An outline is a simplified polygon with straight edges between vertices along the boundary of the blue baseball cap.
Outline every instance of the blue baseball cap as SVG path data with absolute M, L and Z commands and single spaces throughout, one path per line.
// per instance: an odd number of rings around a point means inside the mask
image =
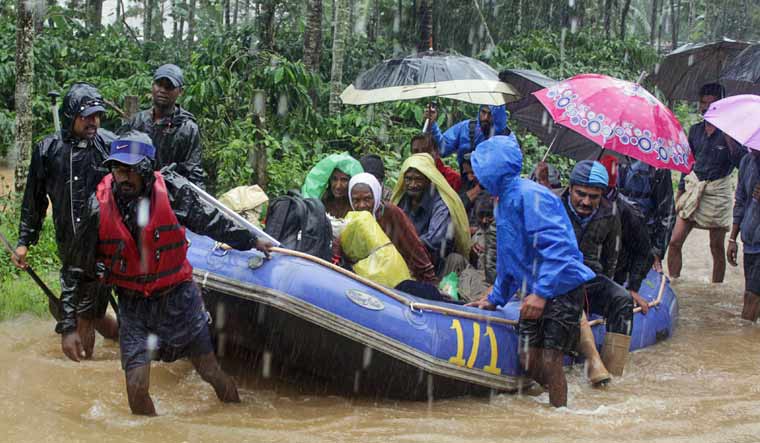
M 609 177 L 606 169 L 599 161 L 584 160 L 583 161 L 579 161 L 573 169 L 570 176 L 570 183 L 574 185 L 597 187 L 606 189 L 608 187 Z
M 167 78 L 172 84 L 176 88 L 182 87 L 184 82 L 182 70 L 177 65 L 171 64 L 164 64 L 156 69 L 153 78 L 154 81 L 158 80 L 162 78 Z
M 110 144 L 110 156 L 105 160 L 104 164 L 108 166 L 112 162 L 116 162 L 128 165 L 134 165 L 146 158 L 153 160 L 155 159 L 155 149 L 148 135 L 137 131 L 132 131 L 121 136 Z

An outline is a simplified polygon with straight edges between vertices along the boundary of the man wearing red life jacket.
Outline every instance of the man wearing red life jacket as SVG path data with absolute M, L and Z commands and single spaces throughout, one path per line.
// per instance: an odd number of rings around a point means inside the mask
M 240 402 L 235 382 L 221 370 L 214 354 L 208 324 L 208 315 L 204 308 L 199 287 L 192 281 L 192 268 L 186 258 L 188 245 L 185 236 L 185 226 L 197 233 L 207 235 L 241 250 L 256 248 L 268 255 L 271 245 L 238 226 L 201 200 L 185 179 L 172 171 L 153 172 L 155 150 L 148 135 L 131 131 L 112 143 L 106 165 L 112 171 L 99 184 L 95 195 L 90 198 L 77 237 L 78 250 L 70 260 L 69 270 L 77 283 L 89 276 L 96 275 L 106 283 L 113 286 L 119 298 L 120 344 L 122 366 L 125 372 L 129 405 L 134 414 L 155 415 L 155 408 L 149 394 L 150 360 L 173 361 L 187 356 L 203 379 L 212 385 L 219 399 L 224 402 Z M 76 316 L 66 315 L 56 329 L 62 332 L 62 350 L 71 359 L 78 362 L 82 352 L 81 340 L 76 331 Z M 86 305 L 95 301 L 86 299 L 76 300 L 76 283 L 73 289 L 62 293 L 63 304 Z

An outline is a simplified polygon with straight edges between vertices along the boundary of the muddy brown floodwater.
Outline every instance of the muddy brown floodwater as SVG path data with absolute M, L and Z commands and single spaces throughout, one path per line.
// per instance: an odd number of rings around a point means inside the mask
M 462 398 L 428 402 L 377 401 L 303 392 L 292 382 L 267 380 L 255 375 L 240 377 L 242 405 L 219 405 L 211 388 L 202 382 L 188 363 L 154 364 L 151 388 L 160 416 L 152 419 L 130 416 L 116 344 L 98 341 L 95 359 L 77 364 L 63 359 L 52 320 L 25 316 L 0 323 L 0 427 L 3 441 L 119 441 L 142 442 L 194 441 L 317 442 L 349 441 L 374 442 L 399 441 L 461 442 L 482 441 L 573 441 L 610 443 L 616 441 L 760 442 L 760 327 L 739 320 L 743 276 L 740 269 L 730 268 L 724 285 L 711 285 L 707 280 L 711 270 L 707 234 L 696 230 L 686 245 L 684 278 L 673 286 L 679 295 L 681 318 L 674 338 L 632 354 L 625 376 L 616 380 L 605 390 L 594 390 L 585 383 L 578 367 L 569 370 L 569 408 L 550 409 L 546 395 L 535 396 L 497 395 L 490 398 Z

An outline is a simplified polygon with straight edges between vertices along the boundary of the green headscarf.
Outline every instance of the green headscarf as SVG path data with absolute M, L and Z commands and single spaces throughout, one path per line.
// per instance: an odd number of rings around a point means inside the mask
M 301 195 L 305 198 L 315 198 L 320 199 L 329 186 L 329 179 L 335 169 L 339 170 L 351 177 L 357 174 L 364 172 L 362 167 L 358 160 L 354 159 L 347 151 L 342 153 L 332 154 L 319 161 L 308 173 L 301 190 Z

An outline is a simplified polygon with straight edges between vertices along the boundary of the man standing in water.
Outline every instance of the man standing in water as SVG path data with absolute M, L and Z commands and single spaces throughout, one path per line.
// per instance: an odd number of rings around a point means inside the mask
M 710 236 L 710 249 L 713 259 L 712 283 L 720 283 L 724 281 L 726 259 L 724 245 L 725 235 L 731 226 L 731 173 L 739 164 L 746 151 L 732 139 L 708 122 L 703 121 L 690 127 L 688 136 L 689 144 L 695 158 L 693 172 L 687 176 L 682 175 L 676 200 L 677 218 L 670 243 L 668 257 L 668 272 L 673 279 L 679 277 L 682 269 L 682 247 L 692 229 L 696 227 L 709 230 Z M 699 113 L 704 114 L 712 103 L 724 97 L 726 92 L 721 84 L 705 84 L 700 90 Z
M 547 188 L 532 181 L 520 178 L 523 158 L 514 137 L 496 136 L 480 144 L 472 156 L 473 169 L 482 186 L 492 195 L 498 196 L 496 215 L 497 243 L 497 279 L 489 295 L 468 305 L 490 310 L 504 304 L 516 293 L 524 297 L 521 309 L 519 327 L 521 364 L 530 377 L 548 388 L 551 406 L 560 407 L 567 405 L 567 385 L 562 365 L 563 355 L 575 348 L 579 332 L 585 284 L 596 276 L 584 263 L 571 224 L 560 200 Z
M 149 393 L 150 361 L 155 359 L 170 362 L 187 356 L 203 380 L 211 384 L 222 402 L 240 402 L 235 382 L 221 370 L 214 354 L 208 324 L 208 315 L 203 306 L 199 287 L 192 279 L 192 268 L 186 257 L 187 245 L 184 226 L 242 250 L 256 248 L 268 255 L 271 244 L 240 228 L 202 200 L 183 177 L 170 171 L 165 176 L 153 169 L 155 150 L 146 134 L 132 131 L 111 144 L 111 153 L 106 162 L 111 171 L 98 185 L 96 194 L 90 197 L 76 238 L 78 249 L 68 261 L 73 285 L 62 293 L 63 304 L 70 303 L 78 285 L 84 278 L 97 276 L 113 287 L 119 297 L 120 345 L 122 366 L 125 372 L 129 405 L 134 414 L 155 415 L 155 408 Z M 76 317 L 67 312 L 57 326 L 62 333 L 62 350 L 71 360 L 78 361 L 81 345 L 76 329 Z M 82 299 L 79 304 L 95 303 L 93 299 Z
M 742 318 L 753 322 L 757 321 L 760 314 L 760 152 L 752 150 L 750 155 L 745 156 L 741 162 L 733 212 L 733 224 L 728 242 L 727 255 L 728 262 L 733 266 L 737 266 L 737 256 L 738 252 L 737 237 L 741 230 L 741 238 L 744 249 L 744 263 L 745 287 Z
M 176 171 L 198 186 L 203 187 L 204 173 L 201 163 L 202 153 L 199 129 L 194 116 L 175 102 L 183 92 L 184 80 L 182 71 L 178 66 L 171 64 L 165 64 L 156 69 L 154 74 L 151 92 L 153 106 L 149 109 L 137 113 L 127 125 L 127 129 L 136 130 L 148 134 L 156 148 L 156 169 L 158 170 L 173 163 L 177 164 Z
M 108 145 L 114 137 L 112 133 L 100 129 L 100 121 L 105 109 L 101 95 L 94 86 L 86 83 L 75 83 L 64 97 L 61 112 L 61 132 L 45 137 L 35 148 L 33 152 L 21 209 L 18 244 L 14 264 L 21 269 L 27 266 L 26 259 L 29 247 L 37 243 L 48 208 L 48 202 L 52 203 L 52 209 L 58 255 L 62 262 L 60 278 L 62 291 L 74 294 L 71 276 L 66 272 L 67 266 L 66 257 L 76 249 L 75 235 L 88 198 L 108 171 L 101 165 L 108 155 Z M 91 357 L 94 345 L 94 328 L 107 338 L 116 339 L 118 328 L 115 318 L 106 315 L 108 295 L 111 289 L 94 280 L 80 281 L 77 297 L 83 297 L 87 293 L 99 302 L 86 310 L 78 310 L 75 302 L 61 304 L 64 313 L 79 318 L 80 334 L 84 342 L 84 353 L 87 358 Z

